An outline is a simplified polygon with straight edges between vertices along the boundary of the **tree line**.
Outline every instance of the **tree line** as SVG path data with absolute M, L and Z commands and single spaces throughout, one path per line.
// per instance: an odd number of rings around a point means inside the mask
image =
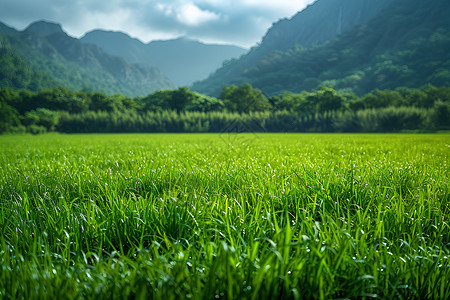
M 164 90 L 155 92 L 145 97 L 132 98 L 119 95 L 110 95 L 86 90 L 74 92 L 64 88 L 56 88 L 37 92 L 0 89 L 0 133 L 29 133 L 36 134 L 48 132 L 80 133 L 99 132 L 250 132 L 386 132 L 408 130 L 441 130 L 450 129 L 450 88 L 426 86 L 420 89 L 400 88 L 393 90 L 376 90 L 361 97 L 348 93 L 340 93 L 330 87 L 322 87 L 312 92 L 303 92 L 299 93 L 285 92 L 275 97 L 266 97 L 260 90 L 253 88 L 249 83 L 238 86 L 225 86 L 219 98 L 210 97 L 196 93 L 184 87 L 173 90 Z

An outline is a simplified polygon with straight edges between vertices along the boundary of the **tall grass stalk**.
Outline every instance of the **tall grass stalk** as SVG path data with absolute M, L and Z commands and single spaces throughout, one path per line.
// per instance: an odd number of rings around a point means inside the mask
M 449 135 L 369 135 L 241 134 L 237 136 L 200 134 L 196 135 L 88 135 L 0 136 L 0 298 L 26 298 L 109 299 L 113 298 L 162 299 L 254 299 L 262 298 L 303 299 L 361 298 L 410 299 L 450 299 L 449 174 Z

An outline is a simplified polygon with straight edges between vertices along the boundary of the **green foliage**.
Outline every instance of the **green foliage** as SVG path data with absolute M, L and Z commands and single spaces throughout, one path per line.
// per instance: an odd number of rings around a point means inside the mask
M 202 95 L 189 91 L 189 89 L 185 87 L 181 87 L 176 90 L 162 90 L 151 94 L 141 100 L 144 106 L 144 110 L 149 111 L 175 110 L 179 112 L 184 110 L 191 111 L 200 111 L 204 112 L 211 111 L 218 111 L 224 108 L 223 102 L 215 98 Z
M 317 91 L 311 94 L 306 98 L 307 106 L 311 107 L 310 112 L 317 112 L 321 113 L 327 111 L 336 111 L 340 110 L 343 106 L 344 101 L 344 97 L 338 94 L 334 89 L 322 87 Z
M 89 110 L 94 111 L 95 111 L 118 112 L 123 110 L 124 109 L 123 102 L 124 97 L 120 95 L 115 95 L 111 96 L 96 92 L 97 93 L 92 93 L 90 96 L 91 102 L 90 100 Z
M 333 120 L 334 127 L 336 131 L 349 132 L 359 131 L 362 132 L 388 132 L 406 130 L 419 130 L 432 129 L 426 122 L 427 118 L 430 114 L 430 111 L 424 109 L 409 107 L 386 107 L 388 108 L 374 109 L 367 109 L 358 111 L 353 113 L 349 112 L 338 114 L 336 116 Z
M 55 85 L 55 82 L 47 75 L 30 67 L 30 65 L 15 51 L 11 48 L 9 44 L 2 44 L 0 41 L 0 89 L 3 88 L 16 89 L 14 90 L 23 89 L 36 90 L 50 87 Z M 0 33 L 0 39 L 2 38 L 1 31 Z
M 52 135 L 41 136 L 0 136 L 0 298 L 131 299 L 323 299 L 446 299 L 450 297 L 449 234 L 450 201 L 448 155 L 448 134 L 419 135 L 301 134 L 92 135 Z
M 0 133 L 9 132 L 13 130 L 13 128 L 19 127 L 21 125 L 18 112 L 14 108 L 10 106 L 1 98 L 0 99 Z
M 433 126 L 436 128 L 446 129 L 450 129 L 450 103 L 449 101 L 445 102 L 444 102 L 440 100 L 436 101 L 431 111 L 429 119 L 431 126 Z
M 222 100 L 216 98 L 198 94 L 194 92 L 194 100 L 184 108 L 188 111 L 210 112 L 215 111 L 223 111 L 225 107 L 225 106 Z
M 397 107 L 402 106 L 406 104 L 403 98 L 399 92 L 395 91 L 384 91 L 376 90 L 373 94 L 371 93 L 363 97 L 361 101 L 364 105 L 365 108 L 382 108 L 392 106 Z
M 279 110 L 294 111 L 298 111 L 300 106 L 304 104 L 306 101 L 306 97 L 310 94 L 306 92 L 304 92 L 300 94 L 295 94 L 291 92 L 285 92 L 278 96 L 271 97 L 270 100 L 274 107 L 275 107 Z
M 201 95 L 184 88 L 156 92 L 144 98 L 130 98 L 119 95 L 108 95 L 96 92 L 84 91 L 73 92 L 63 88 L 33 92 L 26 91 L 16 92 L 6 89 L 0 89 L 0 115 L 3 121 L 1 132 L 23 132 L 25 127 L 28 132 L 35 133 L 56 131 L 69 133 L 84 132 L 214 132 L 241 131 L 296 132 L 330 132 L 334 131 L 355 132 L 382 132 L 408 130 L 444 130 L 448 128 L 448 105 L 450 98 L 450 89 L 427 86 L 422 89 L 401 88 L 395 91 L 377 90 L 360 98 L 352 94 L 338 92 L 329 87 L 323 87 L 310 93 L 304 92 L 297 94 L 286 92 L 278 96 L 267 99 L 262 92 L 248 85 L 225 87 L 221 99 Z
M 188 105 L 192 103 L 194 99 L 194 97 L 187 87 L 181 87 L 174 91 L 167 104 L 168 104 L 170 108 L 175 110 L 179 112 L 185 109 Z
M 60 114 L 54 111 L 49 110 L 45 108 L 38 108 L 38 109 L 31 111 L 26 112 L 22 119 L 22 124 L 29 128 L 33 129 L 29 131 L 34 134 L 43 133 L 49 131 L 54 131 L 59 122 Z M 41 128 L 38 131 L 37 128 Z
M 270 109 L 271 106 L 270 103 L 260 90 L 251 88 L 253 87 L 249 84 L 244 84 L 238 87 L 234 85 L 228 87 L 224 87 L 223 91 L 220 97 L 224 102 L 226 108 L 233 112 L 246 113 L 253 111 L 262 111 Z

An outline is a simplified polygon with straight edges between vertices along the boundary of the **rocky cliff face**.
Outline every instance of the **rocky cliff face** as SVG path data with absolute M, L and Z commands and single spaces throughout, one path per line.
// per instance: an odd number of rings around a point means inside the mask
M 302 11 L 296 14 L 293 18 L 281 20 L 273 25 L 268 31 L 261 44 L 257 52 L 261 56 L 269 53 L 274 50 L 279 50 L 283 51 L 298 45 L 306 48 L 326 42 L 333 39 L 338 35 L 353 28 L 354 26 L 365 23 L 391 4 L 395 0 L 319 0 Z

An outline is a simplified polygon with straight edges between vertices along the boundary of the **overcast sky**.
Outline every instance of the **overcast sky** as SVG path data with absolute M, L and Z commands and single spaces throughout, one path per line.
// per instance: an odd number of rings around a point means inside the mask
M 315 0 L 164 0 L 43 0 L 1 0 L 0 11 L 0 21 L 21 30 L 35 20 L 46 20 L 60 23 L 68 34 L 79 38 L 85 33 L 94 29 L 101 29 L 125 32 L 145 42 L 160 39 L 169 39 L 182 36 L 201 40 L 206 42 L 230 43 L 248 47 L 254 46 L 260 40 L 272 23 L 281 18 L 290 17 Z

